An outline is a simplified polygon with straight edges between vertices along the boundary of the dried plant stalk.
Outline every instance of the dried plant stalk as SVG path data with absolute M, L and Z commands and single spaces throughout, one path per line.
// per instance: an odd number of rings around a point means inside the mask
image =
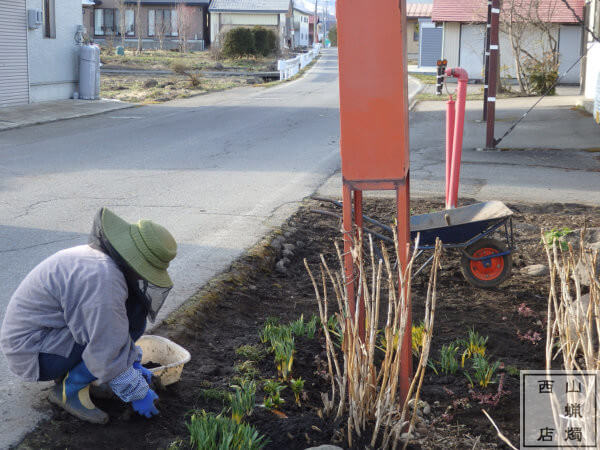
M 542 238 L 545 244 L 550 272 L 550 290 L 548 298 L 545 369 L 549 372 L 552 368 L 552 363 L 560 357 L 561 361 L 560 367 L 555 367 L 578 374 L 588 371 L 600 369 L 600 349 L 599 345 L 600 327 L 600 285 L 596 271 L 597 251 L 586 250 L 582 232 L 580 239 L 580 252 L 575 252 L 571 244 L 566 252 L 561 250 L 556 241 L 551 243 Z M 563 405 L 558 404 L 556 397 L 552 397 L 552 406 L 555 428 L 560 436 L 564 432 L 565 422 L 561 418 Z M 582 277 L 590 280 L 588 303 L 582 293 Z M 595 426 L 585 421 L 581 421 L 582 428 Z M 586 387 L 587 395 L 593 395 L 593 390 Z M 588 378 L 582 377 L 583 382 L 587 384 Z
M 417 253 L 413 252 L 406 266 L 402 268 L 397 236 L 394 237 L 395 266 L 386 247 L 382 245 L 381 252 L 383 259 L 376 260 L 373 241 L 369 236 L 368 255 L 364 256 L 361 232 L 353 241 L 351 252 L 355 268 L 353 280 L 347 280 L 344 268 L 344 256 L 336 243 L 339 269 L 333 272 L 321 254 L 321 281 L 317 281 L 306 261 L 305 265 L 314 287 L 325 337 L 330 381 L 332 386 L 331 396 L 324 394 L 325 413 L 333 412 L 334 402 L 338 404 L 336 420 L 347 414 L 347 432 L 348 444 L 352 446 L 352 436 L 363 437 L 366 431 L 373 433 L 368 437 L 372 447 L 395 449 L 399 443 L 401 434 L 407 430 L 411 432 L 414 425 L 419 396 L 430 352 L 435 313 L 437 276 L 442 249 L 440 241 L 436 243 L 425 305 L 424 331 L 419 362 L 406 399 L 400 399 L 399 387 L 403 338 L 408 326 L 407 319 L 410 303 L 412 269 Z M 343 361 L 343 367 L 339 363 L 337 350 L 328 327 L 329 310 L 328 285 L 333 286 L 337 307 L 336 316 L 341 329 L 342 340 L 340 357 Z M 356 299 L 363 298 L 365 309 L 365 339 L 361 339 L 359 332 L 358 314 L 351 318 L 347 287 L 349 283 L 356 283 Z M 385 338 L 385 350 L 381 364 L 375 364 L 375 355 L 379 350 L 377 339 L 380 332 Z M 408 402 L 412 397 L 415 405 L 410 416 Z M 379 330 L 380 322 L 384 322 L 383 328 Z

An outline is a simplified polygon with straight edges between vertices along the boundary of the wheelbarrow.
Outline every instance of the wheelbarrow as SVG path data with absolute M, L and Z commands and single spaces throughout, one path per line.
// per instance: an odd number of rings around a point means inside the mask
M 491 201 L 425 214 L 412 216 L 410 221 L 411 227 L 411 239 L 414 245 L 419 234 L 417 257 L 434 250 L 436 238 L 440 238 L 444 249 L 458 249 L 461 253 L 461 271 L 465 279 L 475 287 L 488 289 L 496 287 L 510 277 L 512 265 L 512 254 L 515 248 L 512 218 L 513 212 L 501 201 Z M 374 225 L 391 234 L 392 228 L 367 216 L 363 216 L 364 221 Z M 393 239 L 366 227 L 364 231 L 383 241 L 393 244 Z M 433 261 L 433 254 L 413 273 L 413 278 Z M 311 197 L 316 200 L 329 202 L 341 207 L 341 203 L 331 199 L 319 197 Z M 339 214 L 333 212 L 314 209 L 315 212 L 341 218 Z M 490 237 L 496 232 L 505 235 L 503 240 Z

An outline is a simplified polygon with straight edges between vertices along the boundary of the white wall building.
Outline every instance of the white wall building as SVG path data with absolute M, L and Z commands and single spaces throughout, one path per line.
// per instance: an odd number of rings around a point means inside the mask
M 293 17 L 293 47 L 305 47 L 309 46 L 309 24 L 310 16 L 315 14 L 304 10 L 294 5 L 292 19 Z
M 596 122 L 600 124 L 600 42 L 595 41 L 590 33 L 586 33 L 586 41 L 587 51 L 585 63 L 585 76 L 584 81 L 585 87 L 584 96 L 589 106 L 588 110 L 592 113 Z M 596 36 L 600 36 L 600 0 L 593 0 L 588 5 L 588 20 L 589 28 L 593 31 Z
M 78 77 L 78 61 L 79 47 L 76 42 L 76 35 L 82 23 L 82 0 L 0 0 L 0 107 L 24 104 L 35 102 L 70 98 L 77 89 Z M 28 19 L 28 14 L 34 14 L 27 11 L 39 11 L 39 24 Z

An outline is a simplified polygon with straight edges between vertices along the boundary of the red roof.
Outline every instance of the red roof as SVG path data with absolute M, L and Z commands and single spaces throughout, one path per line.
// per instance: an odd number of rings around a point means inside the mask
M 430 4 L 424 3 L 407 3 L 407 17 L 410 18 L 427 17 L 431 17 L 432 12 L 433 4 L 429 3 Z
M 432 20 L 435 22 L 486 22 L 487 18 L 487 0 L 434 0 L 432 14 Z M 578 23 L 577 19 L 573 14 L 561 0 L 538 0 L 537 12 L 530 10 L 535 3 L 530 0 L 512 0 L 504 2 L 503 10 L 508 11 L 511 5 L 515 8 L 522 17 L 538 17 L 545 22 L 562 23 Z M 583 18 L 583 12 L 585 0 L 567 0 L 579 17 Z

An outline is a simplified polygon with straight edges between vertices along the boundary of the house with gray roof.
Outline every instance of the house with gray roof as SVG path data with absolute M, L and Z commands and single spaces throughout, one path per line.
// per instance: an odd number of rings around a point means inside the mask
M 213 0 L 210 6 L 211 40 L 213 42 L 233 28 L 261 26 L 274 31 L 278 34 L 280 48 L 292 47 L 292 32 L 293 28 L 292 19 L 292 12 L 293 4 L 292 0 Z

